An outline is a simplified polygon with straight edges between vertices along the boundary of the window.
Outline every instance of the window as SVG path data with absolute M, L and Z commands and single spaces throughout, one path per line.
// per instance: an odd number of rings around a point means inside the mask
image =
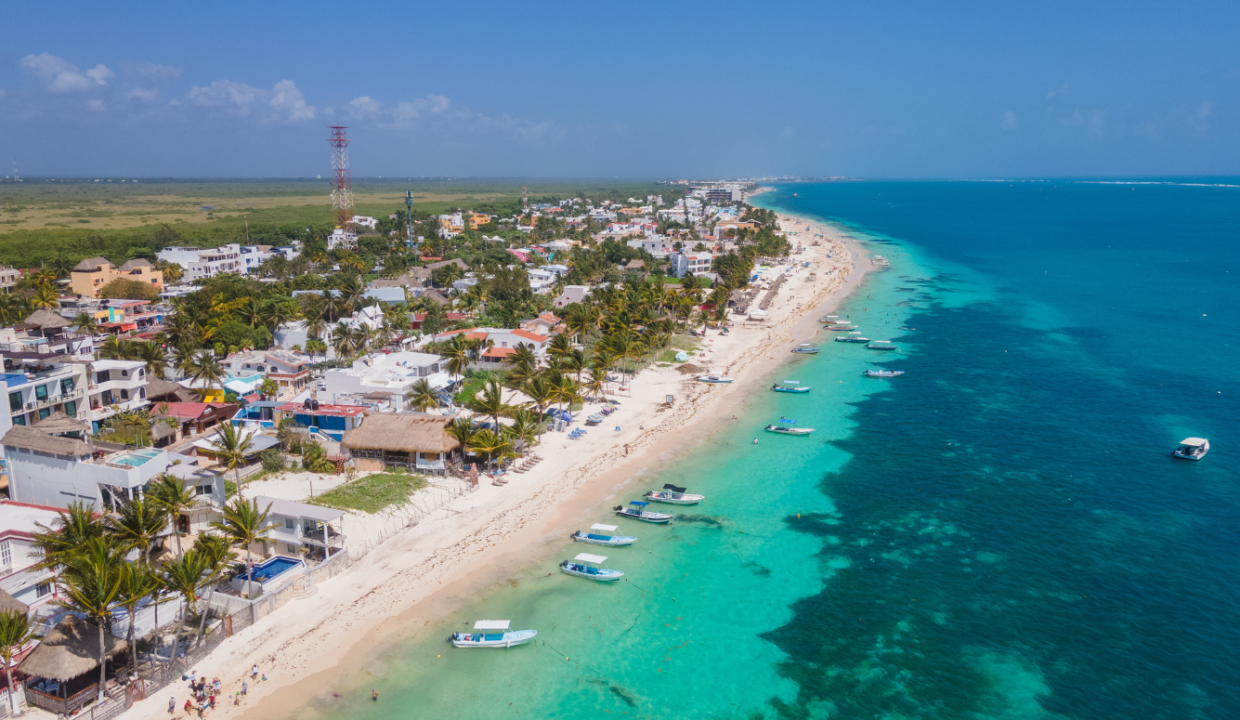
M 53 581 L 46 581 L 48 582 L 41 583 L 36 586 L 36 598 L 42 598 L 51 594 L 53 590 Z
M 201 485 L 196 487 L 196 495 L 208 495 L 212 494 L 213 490 L 213 486 L 209 484 L 205 485 Z
M 20 410 L 23 404 L 21 394 L 20 392 L 9 392 L 10 408 L 13 411 Z
M 128 376 L 128 370 L 122 369 L 121 372 L 121 376 L 125 378 L 129 377 Z
M 77 413 L 77 405 L 76 401 L 69 401 L 64 404 L 64 413 L 70 417 L 76 417 Z
M 51 410 L 50 408 L 44 408 L 39 411 L 39 419 L 42 420 L 46 419 L 50 416 Z
M 4 541 L 0 543 L 0 565 L 7 567 L 11 566 L 12 562 L 10 541 Z
M 127 389 L 121 389 L 120 394 L 121 392 L 121 397 L 124 401 L 125 400 L 129 399 L 129 393 Z
M 49 394 L 47 385 L 40 385 L 35 387 L 35 395 L 38 400 L 44 400 L 48 398 Z
M 61 379 L 61 394 L 69 394 L 73 392 L 74 388 L 74 383 L 73 378 Z
M 285 518 L 284 523 L 286 528 L 290 530 L 295 530 L 295 521 L 291 518 Z
M 13 418 L 13 425 L 26 425 L 26 420 L 24 415 L 19 415 L 14 417 Z

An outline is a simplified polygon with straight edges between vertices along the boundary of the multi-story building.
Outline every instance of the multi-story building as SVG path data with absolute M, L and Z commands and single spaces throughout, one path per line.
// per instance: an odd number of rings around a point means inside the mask
M 86 373 L 87 364 L 79 362 L 63 362 L 44 367 L 33 365 L 19 367 L 16 371 L 9 371 L 0 375 L 0 380 L 8 397 L 8 410 L 0 420 L 0 432 L 12 426 L 35 426 L 55 413 L 62 413 L 70 418 L 84 419 L 89 407 L 88 396 L 90 392 L 89 383 Z
M 276 384 L 278 389 L 277 399 L 289 399 L 299 394 L 310 381 L 311 358 L 307 355 L 288 350 L 276 349 L 267 351 L 247 351 L 230 355 L 222 363 L 229 374 L 230 379 L 242 379 L 259 376 L 273 380 Z
M 129 260 L 118 269 L 104 257 L 94 257 L 83 260 L 74 267 L 70 274 L 70 287 L 75 294 L 92 298 L 98 298 L 102 289 L 115 279 L 125 279 L 145 283 L 161 291 L 164 286 L 163 273 L 147 260 L 143 259 Z
M 464 220 L 461 213 L 447 214 L 439 215 L 438 218 L 440 224 L 439 235 L 446 239 L 454 237 L 460 234 L 464 231 Z
M 327 237 L 327 246 L 329 251 L 339 248 L 353 250 L 357 248 L 358 238 L 358 234 L 349 230 L 338 227 Z
M 183 270 L 183 282 L 190 283 L 198 280 L 211 278 L 224 274 L 246 274 L 246 264 L 242 257 L 242 249 L 238 243 L 231 243 L 208 249 L 178 246 L 168 247 L 158 252 L 157 257 L 162 261 L 178 264 Z
M 21 277 L 21 272 L 13 268 L 5 266 L 0 266 L 0 291 L 5 292 L 10 292 Z
M 33 618 L 41 614 L 40 609 L 58 599 L 57 587 L 52 569 L 43 565 L 44 557 L 43 551 L 35 546 L 35 535 L 54 525 L 60 517 L 59 508 L 11 501 L 0 501 L 0 589 L 28 607 L 28 616 Z
M 403 407 L 403 400 L 416 382 L 425 379 L 434 390 L 440 390 L 452 383 L 443 358 L 437 355 L 408 351 L 379 354 L 355 360 L 350 368 L 327 370 L 316 386 L 318 397 L 335 403 L 348 402 L 356 404 L 365 404 L 366 396 L 389 393 L 398 409 Z
M 700 275 L 710 271 L 716 254 L 712 253 L 675 253 L 668 257 L 671 261 L 671 272 L 674 277 L 681 278 L 687 273 L 695 275 Z
M 142 361 L 116 360 L 98 360 L 88 365 L 89 381 L 87 392 L 89 399 L 89 408 L 85 419 L 92 423 L 93 428 L 96 432 L 104 421 L 116 414 L 144 408 L 149 405 L 146 388 L 147 380 L 146 363 Z

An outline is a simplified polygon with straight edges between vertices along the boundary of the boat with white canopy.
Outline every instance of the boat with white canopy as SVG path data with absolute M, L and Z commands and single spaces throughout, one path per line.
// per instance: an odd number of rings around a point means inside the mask
M 898 377 L 904 374 L 904 371 L 894 370 L 879 370 L 869 369 L 864 372 L 867 377 L 878 378 L 891 378 Z
M 560 570 L 567 574 L 602 582 L 616 581 L 625 574 L 621 571 L 609 569 L 603 566 L 608 557 L 584 553 L 580 553 L 572 560 L 566 560 L 560 563 Z
M 628 507 L 622 505 L 616 506 L 613 510 L 617 515 L 655 524 L 668 524 L 673 517 L 671 514 L 661 513 L 645 510 L 649 503 L 642 501 L 631 501 Z
M 894 351 L 898 349 L 898 347 L 888 340 L 876 340 L 866 345 L 867 349 L 879 351 Z
M 1179 446 L 1173 453 L 1175 457 L 1183 459 L 1198 461 L 1202 459 L 1208 453 L 1210 446 L 1207 439 L 1195 437 L 1191 437 L 1182 440 Z
M 821 351 L 818 348 L 807 343 L 803 343 L 792 350 L 792 353 L 797 354 L 817 354 Z
M 507 648 L 525 644 L 531 641 L 538 633 L 534 630 L 522 630 L 514 631 L 510 629 L 511 620 L 480 620 L 475 623 L 473 633 L 453 633 L 448 639 L 454 646 L 462 648 Z
M 636 537 L 614 534 L 619 527 L 615 525 L 597 524 L 591 525 L 591 532 L 576 531 L 571 537 L 574 541 L 606 546 L 627 546 L 632 544 L 636 541 Z
M 686 494 L 687 488 L 677 486 L 670 484 L 664 484 L 662 491 L 652 490 L 646 493 L 645 497 L 651 501 L 670 504 L 685 505 L 695 505 L 705 500 L 705 496 L 698 494 Z
M 846 336 L 836 337 L 834 342 L 851 343 L 856 343 L 867 344 L 871 342 L 870 338 L 863 337 L 860 332 L 851 332 Z

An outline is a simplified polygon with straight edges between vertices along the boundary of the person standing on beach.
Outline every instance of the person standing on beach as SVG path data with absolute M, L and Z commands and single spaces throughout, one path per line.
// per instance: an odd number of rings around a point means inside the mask
M 248 683 L 245 681 L 242 682 L 241 690 L 241 694 L 243 695 L 247 695 L 248 693 Z
M 169 714 L 173 714 L 175 712 L 176 704 L 175 696 L 169 698 L 168 709 Z
M 372 688 L 372 701 L 378 702 L 377 701 L 379 696 L 376 690 Z
M 258 667 L 255 663 L 252 667 L 251 673 L 252 679 L 257 679 L 258 673 Z

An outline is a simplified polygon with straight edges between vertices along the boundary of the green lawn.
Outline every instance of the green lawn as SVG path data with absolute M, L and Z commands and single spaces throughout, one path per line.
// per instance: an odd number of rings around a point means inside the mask
M 355 481 L 335 488 L 308 501 L 313 504 L 345 510 L 357 510 L 372 514 L 391 506 L 404 505 L 412 494 L 428 484 L 423 476 L 404 473 L 380 473 L 366 476 Z

